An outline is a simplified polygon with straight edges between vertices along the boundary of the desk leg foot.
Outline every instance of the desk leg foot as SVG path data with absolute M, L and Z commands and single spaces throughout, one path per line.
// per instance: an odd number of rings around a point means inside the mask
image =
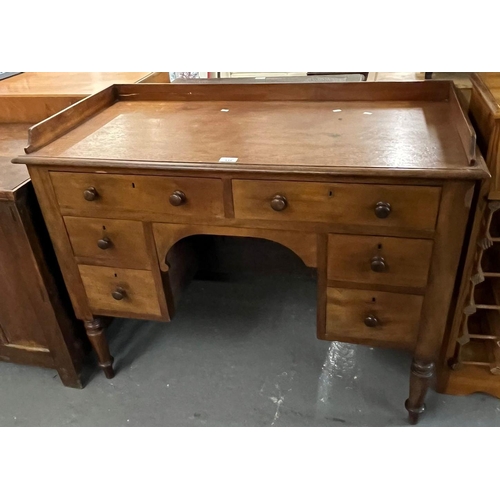
M 85 327 L 87 335 L 98 358 L 98 363 L 103 371 L 106 378 L 110 379 L 114 377 L 113 361 L 114 360 L 110 353 L 108 343 L 104 334 L 104 324 L 102 318 L 97 317 L 90 321 L 85 321 Z
M 409 414 L 409 423 L 413 425 L 417 424 L 421 414 L 425 413 L 425 397 L 433 376 L 434 374 L 434 363 L 428 363 L 414 359 L 411 366 L 410 389 L 410 393 L 409 398 L 405 401 L 405 406 Z

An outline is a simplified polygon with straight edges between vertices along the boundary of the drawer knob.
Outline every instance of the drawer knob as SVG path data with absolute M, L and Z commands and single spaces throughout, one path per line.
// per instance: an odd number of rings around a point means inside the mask
M 89 201 L 93 201 L 99 196 L 95 187 L 88 187 L 83 193 L 85 200 Z
M 380 323 L 378 319 L 373 315 L 368 315 L 364 320 L 364 322 L 367 327 L 371 327 L 371 328 L 379 326 Z
M 387 218 L 390 214 L 391 212 L 391 206 L 389 203 L 385 202 L 378 202 L 375 207 L 375 214 L 378 218 L 383 219 Z
M 371 270 L 375 272 L 382 272 L 386 271 L 386 264 L 385 259 L 381 256 L 376 256 L 372 258 L 371 263 Z
M 280 195 L 275 195 L 271 201 L 271 208 L 276 211 L 283 211 L 287 206 L 287 200 L 284 196 Z
M 174 206 L 179 206 L 185 203 L 187 198 L 184 192 L 177 190 L 170 195 L 169 200 L 170 204 Z
M 99 248 L 104 250 L 110 248 L 111 244 L 112 246 L 111 240 L 107 237 L 103 237 L 103 238 L 98 240 L 97 245 Z
M 125 298 L 126 296 L 126 292 L 123 288 L 119 287 L 118 287 L 112 292 L 112 296 L 115 300 L 119 301 Z

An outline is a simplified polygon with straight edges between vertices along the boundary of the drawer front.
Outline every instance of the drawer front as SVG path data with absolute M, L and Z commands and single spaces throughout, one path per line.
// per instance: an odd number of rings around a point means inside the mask
M 299 182 L 233 180 L 234 211 L 236 218 L 283 221 L 297 221 L 363 225 L 426 230 L 434 230 L 438 211 L 441 187 L 362 184 Z
M 328 238 L 328 279 L 332 280 L 371 284 L 416 287 L 426 287 L 428 274 L 432 253 L 433 242 L 429 240 L 410 239 L 386 237 L 330 234 Z
M 156 316 L 161 318 L 161 311 L 152 273 L 148 271 L 83 265 L 78 265 L 79 269 L 90 307 L 93 313 L 122 316 L 132 313 L 146 318 Z
M 386 292 L 350 289 L 327 288 L 327 311 L 326 340 L 336 340 L 355 343 L 372 342 L 376 344 L 384 344 L 388 346 L 413 348 L 417 338 L 423 297 L 418 295 L 401 294 Z
M 83 215 L 108 217 L 113 213 L 135 215 L 170 214 L 174 216 L 194 216 L 202 218 L 220 218 L 224 216 L 222 183 L 221 179 L 210 179 L 131 175 L 118 175 L 86 173 L 51 172 L 51 179 L 60 208 L 63 215 Z
M 147 250 L 142 222 L 105 219 L 83 218 L 67 216 L 64 219 L 75 257 L 81 262 L 98 265 L 104 265 L 136 269 L 151 269 L 151 262 Z

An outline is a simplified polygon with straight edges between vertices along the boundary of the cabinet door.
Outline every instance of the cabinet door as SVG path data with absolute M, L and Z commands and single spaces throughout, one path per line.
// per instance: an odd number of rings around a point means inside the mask
M 43 300 L 41 296 L 37 302 L 36 294 L 41 294 L 35 278 L 37 272 L 34 266 L 31 248 L 25 234 L 16 205 L 10 202 L 0 202 L 0 284 L 3 293 L 0 302 L 0 343 L 14 347 L 22 347 L 48 349 L 41 322 L 43 318 L 38 318 L 39 308 L 38 302 Z

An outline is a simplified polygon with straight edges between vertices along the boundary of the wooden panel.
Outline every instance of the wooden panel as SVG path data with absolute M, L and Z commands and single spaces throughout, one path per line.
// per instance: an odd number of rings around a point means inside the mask
M 31 296 L 33 292 L 39 285 L 39 278 L 33 262 L 32 253 L 20 222 L 20 217 L 16 206 L 10 203 L 2 202 L 0 206 L 0 280 L 3 298 L 0 302 L 0 321 L 2 325 L 6 344 L 13 344 L 19 346 L 49 348 L 44 330 L 39 323 L 39 312 L 40 302 L 36 296 Z M 23 265 L 21 270 L 19 266 L 21 261 Z
M 12 158 L 21 153 L 27 142 L 27 135 L 28 125 L 22 124 L 0 124 L 0 199 L 14 199 L 16 189 L 23 184 L 29 181 L 29 175 L 26 166 L 22 165 L 16 165 L 11 163 Z M 0 104 L 0 109 L 3 105 L 4 104 Z
M 0 96 L 0 124 L 31 124 L 40 122 L 68 107 L 79 101 L 82 97 L 62 96 L 38 96 L 15 95 L 11 96 Z M 27 141 L 27 137 L 23 146 L 26 146 Z
M 168 271 L 168 265 L 165 261 L 165 257 L 175 243 L 186 237 L 194 235 L 217 235 L 241 237 L 249 237 L 260 238 L 276 242 L 288 248 L 301 258 L 305 265 L 313 268 L 317 266 L 317 239 L 314 233 L 262 229 L 254 228 L 241 228 L 237 227 L 173 224 L 161 224 L 155 223 L 153 227 L 158 256 L 161 266 L 164 271 Z
M 0 123 L 38 123 L 70 106 L 87 96 L 98 92 L 115 83 L 132 83 L 140 79 L 149 77 L 162 79 L 161 74 L 138 73 L 60 73 L 54 72 L 46 73 L 28 72 L 0 81 Z
M 298 84 L 294 83 L 266 84 L 233 84 L 227 89 L 220 85 L 191 84 L 187 89 L 180 85 L 163 85 L 121 84 L 117 86 L 119 92 L 123 99 L 134 100 L 180 100 L 191 101 L 224 100 L 238 101 L 251 100 L 274 101 L 332 101 L 336 100 L 357 101 L 386 101 L 390 100 L 411 101 L 439 101 L 448 99 L 452 83 L 445 81 L 424 81 L 420 82 L 373 82 L 368 85 L 364 82 L 314 83 Z
M 456 395 L 467 395 L 478 392 L 487 393 L 500 399 L 500 377 L 497 375 L 492 375 L 488 367 L 472 365 L 467 365 L 460 369 L 455 371 L 449 369 L 445 372 L 441 372 L 441 376 L 446 375 L 446 384 L 442 383 L 438 383 L 437 391 L 441 393 Z
M 60 267 L 68 290 L 75 313 L 78 318 L 84 320 L 92 320 L 93 316 L 88 305 L 85 292 L 78 268 L 74 258 L 70 241 L 66 229 L 63 218 L 60 213 L 57 201 L 50 178 L 50 173 L 48 169 L 42 168 L 36 168 L 29 172 L 32 180 L 33 186 L 45 220 L 58 261 Z
M 224 212 L 222 180 L 218 179 L 204 179 L 173 177 L 155 177 L 131 175 L 107 175 L 91 173 L 79 173 L 51 172 L 52 182 L 62 214 L 71 215 L 82 215 L 107 217 L 110 210 L 134 216 L 138 213 L 153 215 L 158 213 L 182 216 L 189 216 L 224 218 Z M 169 201 L 169 197 L 176 191 L 182 191 L 185 195 L 187 201 L 179 206 L 173 206 Z M 97 195 L 95 201 L 87 201 L 84 197 L 84 191 L 90 187 L 95 188 Z
M 78 265 L 88 299 L 90 307 L 94 313 L 100 314 L 111 313 L 117 316 L 126 316 L 130 313 L 134 313 L 146 319 L 154 316 L 161 317 L 161 311 L 157 296 L 154 278 L 151 272 L 147 271 L 83 265 Z M 121 287 L 124 291 L 124 298 L 116 301 L 111 294 Z
M 406 186 L 353 184 L 349 185 L 338 183 L 317 183 L 233 180 L 234 209 L 236 218 L 256 220 L 260 219 L 279 221 L 312 221 L 367 225 L 382 227 L 395 227 L 432 230 L 435 226 L 440 196 L 440 188 Z M 374 215 L 377 202 L 388 202 L 391 207 L 390 216 L 382 219 Z M 271 208 L 271 200 L 277 195 L 285 196 L 288 204 L 283 211 L 277 212 Z
M 38 348 L 40 349 L 35 349 L 27 347 L 15 345 L 0 345 L 0 361 L 21 364 L 44 367 L 45 368 L 57 368 L 53 357 L 49 350 Z M 82 387 L 76 379 L 72 386 L 80 388 Z M 66 385 L 72 385 L 67 383 Z
M 327 323 L 325 340 L 338 340 L 356 343 L 361 343 L 373 341 L 389 345 L 412 348 L 416 342 L 423 297 L 416 295 L 399 294 L 387 292 L 372 291 L 332 288 L 327 288 Z M 364 320 L 371 315 L 378 319 L 380 326 L 370 327 L 366 326 Z
M 398 286 L 419 287 L 424 288 L 427 282 L 433 243 L 429 240 L 425 240 L 369 236 L 330 234 L 328 241 L 328 280 L 351 281 L 359 283 L 379 284 Z
M 489 106 L 491 113 L 497 117 L 500 117 L 500 73 L 483 72 L 481 73 L 472 73 L 471 80 L 473 84 L 473 89 L 480 94 L 483 101 Z
M 1 341 L 4 345 L 0 352 L 1 360 L 56 368 L 64 384 L 73 387 L 82 387 L 79 375 L 84 354 L 71 308 L 66 297 L 66 293 L 31 186 L 26 184 L 16 190 L 16 202 L 0 202 L 0 281 L 3 290 L 9 292 L 3 294 L 0 303 L 0 321 L 3 332 Z
M 463 247 L 465 232 L 472 201 L 472 195 L 475 187 L 473 183 L 457 182 L 448 182 L 443 188 L 442 198 L 433 249 L 433 253 L 429 275 L 429 282 L 422 309 L 422 319 L 419 326 L 419 335 L 414 358 L 422 360 L 427 363 L 436 362 L 443 340 L 449 318 L 450 307 Z
M 81 121 L 89 118 L 100 111 L 110 106 L 115 102 L 116 98 L 114 87 L 110 87 L 83 99 L 84 106 L 72 105 L 55 114 L 48 119 L 42 122 L 43 126 L 36 125 L 30 128 L 28 132 L 28 145 L 25 149 L 25 153 L 32 153 L 50 142 L 56 138 L 62 136 L 69 130 L 75 127 Z
M 50 96 L 78 96 L 83 97 L 98 92 L 107 87 L 114 84 L 119 84 L 134 83 L 153 74 L 146 72 L 26 72 L 0 82 L 0 96 L 11 96 L 15 95 L 36 96 L 42 96 L 46 98 Z
M 147 251 L 142 222 L 107 219 L 82 218 L 68 216 L 64 219 L 74 254 L 82 264 L 107 265 L 135 269 L 151 269 L 150 257 Z M 102 249 L 97 245 L 99 240 L 102 246 L 108 246 Z

